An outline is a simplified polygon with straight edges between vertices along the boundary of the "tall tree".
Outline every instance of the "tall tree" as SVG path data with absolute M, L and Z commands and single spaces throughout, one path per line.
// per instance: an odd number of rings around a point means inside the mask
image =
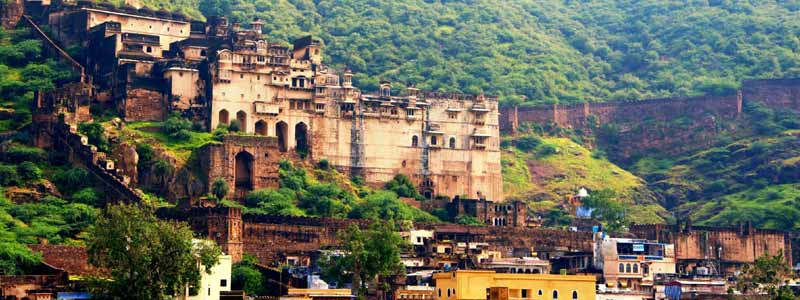
M 394 275 L 401 274 L 405 271 L 400 259 L 401 249 L 404 245 L 404 240 L 393 229 L 391 224 L 375 223 L 368 230 L 362 231 L 357 225 L 352 225 L 338 234 L 340 246 L 345 253 L 342 257 L 325 257 L 322 263 L 324 274 L 340 283 L 351 280 L 355 295 L 362 295 L 367 283 L 375 280 L 378 275 Z
M 769 293 L 770 299 L 795 299 L 794 294 L 790 288 L 786 285 L 790 279 L 794 279 L 796 277 L 782 253 L 775 255 L 766 254 L 756 260 L 754 264 L 745 265 L 739 277 L 737 278 L 736 285 L 737 290 L 745 294 Z
M 108 207 L 104 216 L 99 219 L 91 233 L 88 248 L 90 263 L 96 266 L 110 270 L 112 280 L 95 280 L 92 288 L 95 295 L 99 295 L 112 299 L 134 299 L 153 300 L 170 299 L 183 292 L 186 286 L 196 287 L 200 279 L 200 265 L 209 271 L 217 262 L 221 251 L 211 243 L 199 243 L 193 246 L 191 230 L 186 223 L 160 220 L 153 214 L 152 209 L 123 204 Z

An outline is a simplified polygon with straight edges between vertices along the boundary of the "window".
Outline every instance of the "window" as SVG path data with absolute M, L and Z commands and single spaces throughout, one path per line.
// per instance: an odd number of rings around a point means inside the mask
M 435 136 L 431 136 L 431 145 L 437 145 L 437 137 Z
M 553 290 L 552 297 L 553 300 L 557 300 L 558 298 L 558 292 L 557 290 Z
M 152 47 L 148 46 L 146 48 L 146 52 L 148 53 L 152 53 Z
M 450 137 L 449 142 L 449 146 L 451 149 L 455 149 L 456 141 L 454 137 Z
M 447 297 L 449 298 L 451 296 L 451 292 L 449 291 L 451 291 L 448 287 L 447 292 Z
M 448 112 L 448 117 L 451 119 L 456 119 L 457 117 L 457 112 Z
M 638 273 L 639 271 L 638 264 L 633 264 L 633 273 Z
M 630 264 L 626 264 L 625 272 L 627 273 L 631 273 L 631 266 Z
M 407 112 L 407 116 L 414 116 L 414 110 L 410 109 L 408 109 Z
M 619 273 L 623 273 L 624 271 L 624 264 L 620 263 L 619 266 Z
M 221 279 L 220 286 L 222 287 L 226 287 L 227 285 L 227 280 L 225 279 Z
M 572 294 L 572 300 L 577 300 L 578 298 L 578 293 L 577 291 L 573 291 Z
M 522 289 L 521 292 L 521 297 L 524 298 L 528 298 L 528 290 L 526 289 Z
M 543 296 L 543 290 L 539 289 L 541 290 L 538 290 L 538 296 Z
M 412 136 L 412 147 L 418 147 L 418 137 L 416 136 Z
M 441 297 L 442 296 L 441 289 L 440 287 L 438 290 L 438 297 Z

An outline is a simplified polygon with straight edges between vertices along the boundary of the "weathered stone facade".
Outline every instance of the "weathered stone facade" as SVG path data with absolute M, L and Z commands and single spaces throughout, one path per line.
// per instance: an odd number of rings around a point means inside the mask
M 635 225 L 631 227 L 631 232 L 640 237 L 661 242 L 675 244 L 675 254 L 678 261 L 678 272 L 689 271 L 696 266 L 701 265 L 718 268 L 721 273 L 732 274 L 746 264 L 751 264 L 758 258 L 766 254 L 773 255 L 782 254 L 792 265 L 792 252 L 791 241 L 787 233 L 782 231 L 754 229 L 751 224 L 743 224 L 736 228 L 723 228 L 692 226 L 688 224 L 674 226 L 664 225 Z
M 227 182 L 230 188 L 229 197 L 235 199 L 242 199 L 251 190 L 255 187 L 262 188 L 277 188 L 279 183 L 278 169 L 281 156 L 278 150 L 276 139 L 272 137 L 229 135 L 224 137 L 223 143 L 206 145 L 201 151 L 201 168 L 206 174 L 210 181 L 220 177 Z

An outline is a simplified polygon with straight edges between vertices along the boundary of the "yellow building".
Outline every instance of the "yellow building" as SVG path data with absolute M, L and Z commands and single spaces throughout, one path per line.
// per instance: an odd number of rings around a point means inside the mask
M 493 271 L 461 270 L 452 272 L 433 274 L 436 285 L 434 293 L 435 300 L 528 300 L 595 300 L 595 284 L 596 280 L 594 276 L 578 275 L 530 274 L 521 274 L 497 273 Z

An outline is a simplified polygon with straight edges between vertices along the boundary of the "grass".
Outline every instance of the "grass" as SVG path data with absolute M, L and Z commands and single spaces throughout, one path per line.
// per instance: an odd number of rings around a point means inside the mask
M 139 143 L 148 143 L 155 147 L 160 146 L 175 156 L 179 161 L 184 163 L 188 161 L 193 151 L 207 144 L 216 143 L 211 133 L 207 132 L 199 132 L 191 131 L 189 140 L 176 140 L 161 131 L 161 122 L 133 122 L 127 124 L 123 130 L 123 134 L 126 138 L 130 138 Z

